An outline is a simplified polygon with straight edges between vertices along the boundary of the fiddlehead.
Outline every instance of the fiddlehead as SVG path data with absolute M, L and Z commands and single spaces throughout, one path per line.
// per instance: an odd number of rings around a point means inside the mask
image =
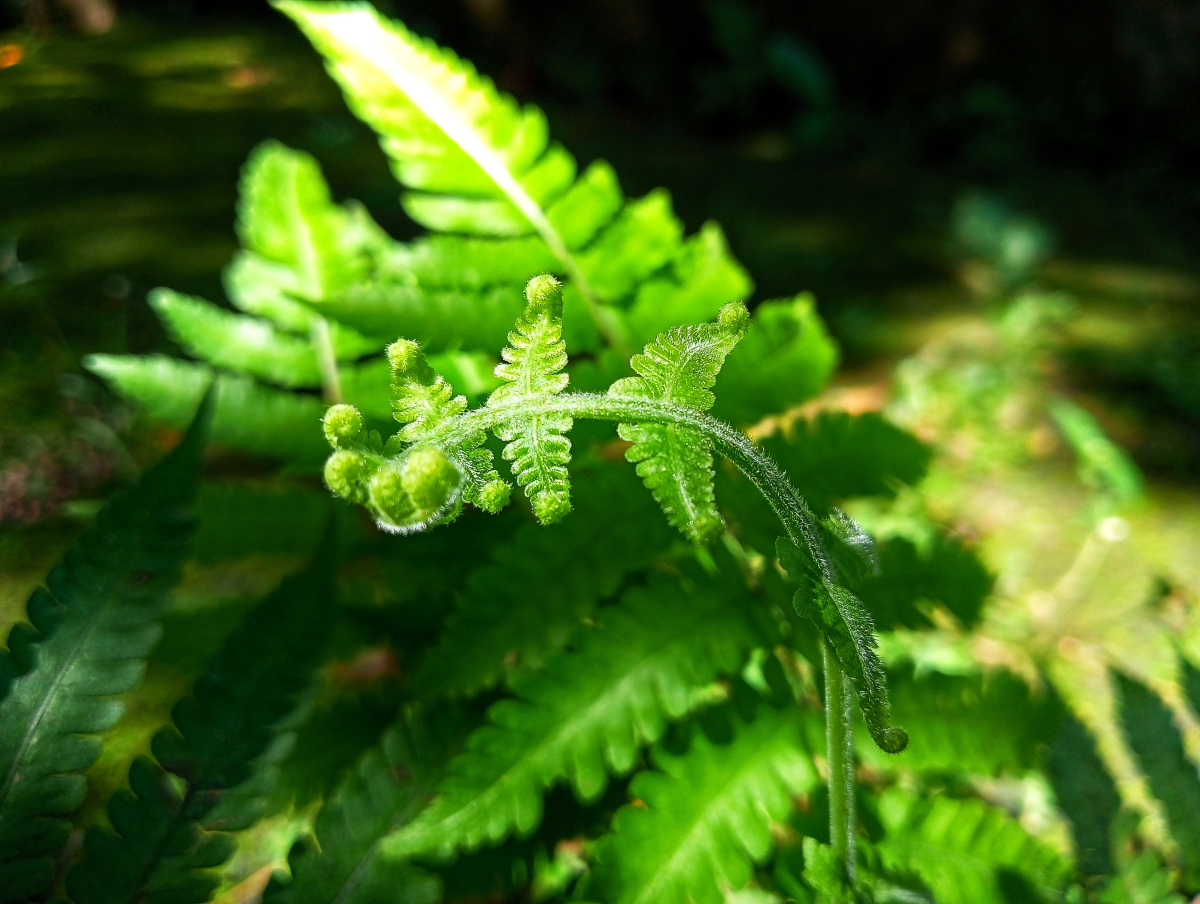
M 703 542 L 720 530 L 720 519 L 715 507 L 711 450 L 726 456 L 758 487 L 784 525 L 778 551 L 785 568 L 802 585 L 796 596 L 797 611 L 814 619 L 826 634 L 840 665 L 851 680 L 873 739 L 885 752 L 903 751 L 908 735 L 890 724 L 886 682 L 875 649 L 873 623 L 853 588 L 874 569 L 873 546 L 854 522 L 839 512 L 820 523 L 778 466 L 748 436 L 705 413 L 721 362 L 745 332 L 749 317 L 743 304 L 733 301 L 722 309 L 715 324 L 675 328 L 659 335 L 632 363 L 637 376 L 618 380 L 607 393 L 567 393 L 561 332 L 561 286 L 551 277 L 535 277 L 527 287 L 528 308 L 516 326 L 496 375 L 504 381 L 483 407 L 471 410 L 425 362 L 417 344 L 403 339 L 390 346 L 395 416 L 405 426 L 385 443 L 377 432 L 367 432 L 352 406 L 332 406 L 325 418 L 325 432 L 335 450 L 326 464 L 326 483 L 337 494 L 368 507 L 383 529 L 406 534 L 454 519 L 465 502 L 495 512 L 508 502 L 508 486 L 495 471 L 491 452 L 482 446 L 488 430 L 507 443 L 505 455 L 519 484 L 523 485 L 540 521 L 554 522 L 569 510 L 567 465 L 571 449 L 565 434 L 576 418 L 616 421 L 623 436 L 635 442 L 628 454 L 670 521 L 691 539 Z

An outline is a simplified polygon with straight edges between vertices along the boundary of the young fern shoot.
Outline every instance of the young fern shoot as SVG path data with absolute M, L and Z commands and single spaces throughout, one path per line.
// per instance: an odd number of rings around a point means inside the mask
M 465 502 L 495 513 L 509 501 L 510 485 L 497 474 L 491 451 L 482 446 L 488 430 L 506 443 L 503 454 L 542 524 L 558 522 L 570 509 L 567 432 L 576 418 L 616 421 L 620 435 L 633 442 L 626 454 L 670 521 L 691 540 L 703 544 L 723 529 L 713 493 L 713 451 L 725 455 L 757 486 L 781 520 L 785 532 L 777 544 L 781 564 L 801 586 L 793 600 L 798 613 L 812 618 L 825 635 L 829 670 L 827 689 L 840 697 L 848 677 L 874 742 L 886 752 L 899 753 L 907 744 L 906 732 L 891 725 L 885 674 L 875 653 L 874 624 L 854 588 L 876 568 L 872 542 L 851 519 L 839 512 L 820 522 L 776 464 L 745 434 L 706 414 L 714 400 L 711 390 L 724 359 L 747 330 L 750 315 L 740 301 L 726 304 L 714 323 L 676 327 L 661 334 L 630 362 L 636 376 L 617 380 L 606 393 L 565 393 L 568 377 L 561 372 L 567 359 L 561 331 L 562 288 L 553 276 L 537 276 L 526 287 L 527 308 L 512 332 L 496 374 L 503 382 L 482 407 L 472 410 L 425 361 L 417 343 L 402 339 L 390 346 L 395 417 L 404 427 L 385 443 L 377 431 L 366 432 L 362 415 L 349 404 L 330 407 L 323 424 L 334 450 L 325 467 L 325 481 L 336 494 L 368 507 L 384 530 L 406 534 L 454 519 Z M 830 777 L 831 802 L 848 871 L 853 853 L 852 758 L 844 759 L 842 774 Z M 831 702 L 830 713 L 848 712 L 844 698 Z

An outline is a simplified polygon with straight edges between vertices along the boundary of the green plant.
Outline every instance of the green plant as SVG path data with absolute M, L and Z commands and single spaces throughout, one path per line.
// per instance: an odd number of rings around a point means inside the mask
M 326 58 L 355 112 L 380 132 L 411 217 L 430 231 L 409 244 L 392 241 L 357 204 L 335 205 L 312 157 L 271 142 L 255 151 L 244 172 L 238 226 L 243 247 L 224 275 L 235 312 L 160 289 L 150 299 L 175 341 L 196 360 L 94 355 L 87 364 L 161 424 L 194 424 L 175 453 L 107 508 L 10 635 L 0 682 L 0 900 L 144 901 L 429 902 L 441 900 L 982 902 L 1166 900 L 1195 884 L 1193 855 L 1136 826 L 1111 780 L 1111 758 L 1028 670 L 983 670 L 964 648 L 991 625 L 994 579 L 970 545 L 922 517 L 908 534 L 875 541 L 841 508 L 910 504 L 932 461 L 929 447 L 878 415 L 818 414 L 753 441 L 745 428 L 794 409 L 820 391 L 837 356 L 808 296 L 744 306 L 753 286 L 712 223 L 686 240 L 663 191 L 627 201 L 606 163 L 584 169 L 549 137 L 541 111 L 520 107 L 464 62 L 361 4 L 282 3 Z M 1187 746 L 1171 718 L 1194 711 L 1200 687 L 1186 663 L 1170 710 L 1142 683 L 1119 682 L 1129 734 L 1155 794 L 1171 797 L 1169 837 L 1197 837 Z M 1099 526 L 1138 492 L 1137 475 L 1086 414 L 1063 403 L 1056 415 L 1096 489 Z M 269 479 L 196 481 L 204 434 L 214 442 L 284 462 Z M 113 704 L 115 694 L 161 708 L 140 722 Z M 199 528 L 189 557 L 182 509 L 193 498 Z M 186 577 L 173 607 L 163 603 L 186 558 Z M 1042 822 L 1028 818 L 1027 798 L 1045 801 Z M 944 373 L 909 367 L 910 385 Z M 1008 358 L 996 370 L 1034 382 Z M 314 486 L 322 458 L 324 482 L 346 505 Z

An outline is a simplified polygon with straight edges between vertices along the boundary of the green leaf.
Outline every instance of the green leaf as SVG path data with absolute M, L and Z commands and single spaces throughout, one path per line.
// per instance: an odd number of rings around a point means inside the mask
M 1069 711 L 1063 713 L 1061 726 L 1047 754 L 1046 771 L 1059 805 L 1071 826 L 1080 871 L 1086 877 L 1108 875 L 1113 872 L 1111 825 L 1121 805 L 1119 793 L 1099 756 L 1095 742 L 1084 725 Z
M 859 757 L 874 768 L 885 770 L 899 768 L 938 773 L 965 773 L 979 775 L 1020 775 L 1037 766 L 1039 750 L 1053 739 L 1059 708 L 1045 696 L 1032 693 L 1024 681 L 1002 670 L 982 675 L 961 676 L 936 673 L 921 674 L 908 667 L 889 671 L 889 693 L 893 717 L 907 728 L 910 738 L 903 757 L 894 760 L 860 737 L 858 747 Z
M 669 901 L 688 901 L 694 904 L 723 904 L 725 889 L 739 890 L 752 877 L 754 865 L 765 860 L 773 846 L 772 825 L 785 819 L 792 808 L 793 798 L 812 791 L 819 780 L 803 741 L 802 723 L 811 716 L 797 708 L 778 710 L 763 705 L 750 723 L 735 718 L 732 741 L 719 745 L 695 730 L 689 750 L 679 756 L 658 748 L 653 755 L 655 770 L 639 773 L 630 785 L 630 795 L 643 805 L 622 807 L 615 818 L 613 834 L 599 842 L 596 865 L 583 894 L 611 904 L 646 904 Z
M 231 856 L 234 840 L 226 833 L 243 828 L 255 820 L 272 783 L 275 763 L 285 748 L 278 744 L 279 725 L 295 708 L 302 692 L 310 685 L 326 641 L 329 616 L 335 592 L 329 537 L 308 569 L 285 580 L 225 643 L 191 693 L 172 708 L 173 725 L 157 732 L 151 746 L 156 762 L 142 756 L 130 768 L 130 790 L 118 790 L 109 801 L 108 815 L 113 828 L 93 827 L 85 837 L 82 860 L 68 873 L 67 888 L 76 904 L 113 904 L 142 901 L 151 893 L 158 904 L 203 904 L 220 881 L 213 870 Z
M 627 576 L 665 552 L 673 536 L 654 510 L 653 504 L 625 467 L 606 466 L 583 475 L 579 483 L 580 512 L 549 529 L 531 524 L 520 528 L 510 542 L 496 549 L 492 562 L 475 570 L 438 644 L 428 655 L 414 680 L 421 695 L 468 695 L 493 685 L 506 675 L 538 667 L 549 653 L 562 647 L 581 621 L 592 614 L 600 602 L 616 593 Z
M 320 418 L 326 407 L 317 397 L 286 392 L 262 386 L 248 377 L 214 373 L 208 366 L 160 356 L 132 356 L 90 355 L 84 361 L 84 366 L 105 379 L 123 395 L 137 401 L 147 416 L 170 427 L 181 428 L 189 422 L 209 384 L 215 381 L 217 396 L 211 434 L 211 440 L 265 455 L 318 462 L 328 449 L 320 430 Z
M 527 308 L 508 337 L 509 345 L 502 352 L 503 363 L 497 366 L 495 373 L 503 382 L 488 398 L 490 407 L 518 406 L 561 393 L 570 379 L 562 371 L 567 359 L 562 332 L 562 289 L 558 281 L 549 275 L 532 278 L 526 288 Z M 495 433 L 506 445 L 502 454 L 509 461 L 518 484 L 524 488 L 540 523 L 552 524 L 562 519 L 570 510 L 570 485 L 567 467 L 570 460 L 570 441 L 565 435 L 571 428 L 574 419 L 563 414 L 517 412 L 496 426 Z
M 939 797 L 923 801 L 897 787 L 884 792 L 880 800 L 880 816 L 886 835 L 876 848 L 888 868 L 913 872 L 930 887 L 938 904 L 1008 904 L 1002 886 L 1002 873 L 1014 873 L 1044 898 L 1055 901 L 1071 872 L 1071 864 L 1059 854 L 1027 833 L 1015 819 L 979 800 Z
M 717 383 L 717 416 L 738 424 L 756 423 L 765 416 L 785 412 L 816 395 L 832 375 L 838 361 L 838 350 L 816 312 L 815 302 L 811 294 L 803 293 L 791 299 L 766 301 L 758 305 L 744 340 L 731 355 Z
M 696 543 L 709 542 L 723 527 L 715 502 L 711 445 L 702 432 L 695 428 L 677 424 L 619 424 L 619 435 L 634 444 L 625 452 L 628 460 L 637 463 L 637 471 L 673 525 Z M 610 395 L 649 398 L 700 411 L 707 411 L 714 403 L 711 388 L 725 359 L 746 331 L 749 319 L 744 305 L 731 303 L 722 309 L 716 323 L 674 328 L 662 334 L 631 360 L 637 376 L 618 380 L 609 390 Z
M 1119 694 L 1121 717 L 1127 741 L 1149 783 L 1150 789 L 1163 805 L 1171 835 L 1179 847 L 1180 859 L 1187 868 L 1194 870 L 1200 869 L 1200 775 L 1195 764 L 1187 757 L 1182 738 L 1174 722 L 1171 711 L 1157 694 L 1145 686 L 1119 673 L 1113 674 Z
M 278 331 L 267 321 L 226 312 L 203 300 L 164 289 L 158 289 L 150 294 L 149 303 L 163 321 L 173 339 L 190 354 L 218 367 L 243 372 L 283 387 L 319 387 L 322 381 L 312 343 Z
M 441 900 L 441 884 L 436 877 L 402 860 L 385 855 L 381 849 L 382 838 L 406 825 L 420 810 L 445 769 L 448 758 L 460 745 L 468 722 L 459 711 L 442 709 L 435 715 L 411 715 L 386 733 L 380 745 L 364 753 L 353 773 L 345 778 L 322 808 L 313 827 L 313 839 L 294 848 L 289 857 L 290 879 L 274 878 L 263 897 L 265 904 L 431 904 Z
M 898 753 L 905 748 L 908 738 L 904 730 L 890 725 L 890 706 L 885 675 L 875 650 L 877 643 L 871 618 L 861 601 L 845 586 L 837 582 L 829 563 L 815 563 L 806 549 L 802 550 L 786 537 L 778 537 L 776 545 L 777 555 L 781 565 L 800 586 L 793 598 L 793 604 L 799 614 L 813 619 L 831 644 L 841 666 L 852 682 L 869 732 L 880 749 L 888 753 Z
M 125 706 L 116 697 L 137 688 L 144 674 L 146 657 L 160 636 L 159 619 L 170 591 L 178 580 L 195 523 L 189 514 L 212 405 L 207 397 L 180 445 L 133 486 L 114 495 L 88 530 L 28 601 L 29 625 L 17 624 L 8 637 L 8 653 L 0 656 L 10 683 L 0 703 L 0 901 L 22 900 L 37 895 L 51 883 L 56 856 L 70 834 L 70 815 L 82 804 L 86 789 L 85 773 L 101 751 L 98 736 L 119 722 Z
M 1076 455 L 1081 479 L 1096 490 L 1110 495 L 1117 504 L 1131 503 L 1141 498 L 1143 490 L 1143 478 L 1137 467 L 1125 452 L 1108 437 L 1092 415 L 1077 405 L 1061 398 L 1050 401 L 1050 411 L 1056 423 Z
M 1143 851 L 1122 867 L 1118 874 L 1110 878 L 1096 898 L 1099 904 L 1187 904 L 1186 899 L 1174 891 L 1175 883 L 1170 871 L 1165 869 L 1153 851 Z
M 756 638 L 745 617 L 730 600 L 731 591 L 700 583 L 687 591 L 674 581 L 660 579 L 626 594 L 621 605 L 601 610 L 598 627 L 577 631 L 574 648 L 549 659 L 543 670 L 523 676 L 512 683 L 516 699 L 500 701 L 489 710 L 489 723 L 470 738 L 467 751 L 452 764 L 440 797 L 411 825 L 387 841 L 385 849 L 398 856 L 426 853 L 442 856 L 496 842 L 511 833 L 529 835 L 541 820 L 543 790 L 567 779 L 582 801 L 594 800 L 606 789 L 609 771 L 623 775 L 635 765 L 640 747 L 660 739 L 669 720 L 681 718 L 697 704 L 697 691 L 724 673 L 736 671 Z
M 964 628 L 970 629 L 978 623 L 984 603 L 991 594 L 994 579 L 976 553 L 954 538 L 937 535 L 926 549 L 921 550 L 905 538 L 892 538 L 879 545 L 879 572 L 859 585 L 859 594 L 871 613 L 878 630 L 891 630 L 897 627 L 916 628 L 932 627 L 933 623 L 919 603 L 939 603 L 954 616 Z
M 331 297 L 365 274 L 367 262 L 354 245 L 363 232 L 352 229 L 348 212 L 333 204 L 318 164 L 309 154 L 287 148 L 277 142 L 269 141 L 260 145 L 249 158 L 243 172 L 238 213 L 238 231 L 244 246 L 267 260 L 286 266 L 296 278 L 291 290 L 302 300 L 317 303 Z

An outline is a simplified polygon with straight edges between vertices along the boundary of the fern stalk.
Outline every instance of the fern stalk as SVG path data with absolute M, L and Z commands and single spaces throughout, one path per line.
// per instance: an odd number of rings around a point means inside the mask
M 854 885 L 855 843 L 854 790 L 855 777 L 854 768 L 853 716 L 850 690 L 846 686 L 846 677 L 829 640 L 824 640 L 822 644 L 825 679 L 825 706 L 830 822 L 830 841 L 836 858 L 844 865 L 850 884 Z

